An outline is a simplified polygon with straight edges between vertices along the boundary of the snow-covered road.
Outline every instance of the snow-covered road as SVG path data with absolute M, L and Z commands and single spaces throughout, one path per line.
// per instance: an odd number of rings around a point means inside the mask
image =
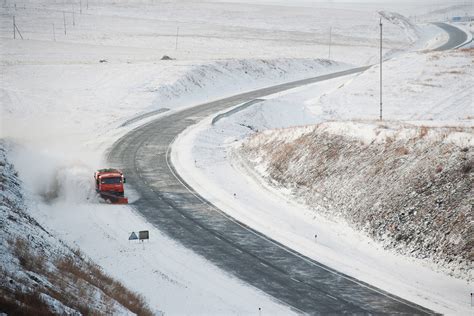
M 178 135 L 185 129 L 215 112 L 270 94 L 308 84 L 364 71 L 369 67 L 362 67 L 351 70 L 272 87 L 238 95 L 225 99 L 201 105 L 154 121 L 129 133 L 116 143 L 109 156 L 111 162 L 125 170 L 132 185 L 140 193 L 140 198 L 135 204 L 136 209 L 149 221 L 174 238 L 223 269 L 296 309 L 305 312 L 320 311 L 338 313 L 346 311 L 356 311 L 377 313 L 398 311 L 412 313 L 425 313 L 429 311 L 420 306 L 407 301 L 356 280 L 295 252 L 230 217 L 201 197 L 177 174 L 170 162 L 170 146 Z M 449 35 L 459 39 L 451 41 L 444 49 L 449 49 L 460 44 L 458 40 L 465 40 L 454 34 L 458 31 L 454 30 Z
M 437 23 L 433 23 L 437 26 L 441 28 L 449 34 L 449 40 L 443 45 L 434 50 L 438 51 L 446 50 L 458 47 L 464 44 L 468 39 L 468 34 L 457 27 L 444 23 L 439 22 Z
M 345 275 L 304 256 L 269 238 L 230 217 L 202 198 L 179 177 L 170 163 L 170 146 L 178 135 L 189 126 L 216 112 L 256 98 L 310 83 L 364 71 L 365 67 L 340 73 L 254 91 L 194 107 L 154 121 L 132 131 L 119 140 L 113 147 L 109 156 L 111 162 L 125 171 L 131 184 L 141 197 L 133 205 L 145 218 L 170 236 L 223 269 L 299 311 L 308 312 L 338 313 L 347 312 L 381 313 L 398 311 L 413 314 L 431 313 L 426 309 Z

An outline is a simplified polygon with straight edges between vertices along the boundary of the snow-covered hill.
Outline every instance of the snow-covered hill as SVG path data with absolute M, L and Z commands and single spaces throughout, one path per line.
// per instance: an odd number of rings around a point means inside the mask
M 152 312 L 143 297 L 129 290 L 121 283 L 107 275 L 100 266 L 85 257 L 79 249 L 72 249 L 37 222 L 30 214 L 25 203 L 24 194 L 17 172 L 7 158 L 8 152 L 4 143 L 0 141 L 0 234 L 1 238 L 0 249 L 0 311 L 12 315 L 24 314 L 29 315 L 86 315 L 91 313 L 133 315 L 153 315 L 159 311 Z
M 239 150 L 247 165 L 276 188 L 290 195 L 316 212 L 334 219 L 339 218 L 384 244 L 388 248 L 394 248 L 405 255 L 428 259 L 447 269 L 448 273 L 472 282 L 471 257 L 473 239 L 470 233 L 472 219 L 472 177 L 474 165 L 474 128 L 413 126 L 390 122 L 381 123 L 347 122 L 329 122 L 310 128 L 291 129 L 265 132 L 250 138 Z

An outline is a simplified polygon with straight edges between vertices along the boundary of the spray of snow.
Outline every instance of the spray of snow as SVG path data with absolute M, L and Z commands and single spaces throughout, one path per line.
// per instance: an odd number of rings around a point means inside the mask
M 14 145 L 11 154 L 16 163 L 17 168 L 20 172 L 27 190 L 47 203 L 63 203 L 71 205 L 92 202 L 96 203 L 97 201 L 92 175 L 94 170 L 91 166 L 84 163 L 84 159 L 69 157 L 55 151 L 47 151 L 39 149 L 34 146 L 26 146 Z

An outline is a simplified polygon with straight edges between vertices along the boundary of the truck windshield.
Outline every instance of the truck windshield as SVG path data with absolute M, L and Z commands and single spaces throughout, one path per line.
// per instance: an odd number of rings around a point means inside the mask
M 121 183 L 121 178 L 119 177 L 114 177 L 110 178 L 105 178 L 101 179 L 101 184 L 117 184 Z

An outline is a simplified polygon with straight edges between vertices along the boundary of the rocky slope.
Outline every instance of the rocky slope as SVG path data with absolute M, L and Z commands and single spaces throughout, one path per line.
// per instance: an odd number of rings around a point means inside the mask
M 237 152 L 251 168 L 273 186 L 282 189 L 290 189 L 291 197 L 305 204 L 316 212 L 320 212 L 331 218 L 338 218 L 363 231 L 389 248 L 394 249 L 404 254 L 435 262 L 439 267 L 460 278 L 472 280 L 472 269 L 474 238 L 472 223 L 473 194 L 472 190 L 473 166 L 473 128 L 428 127 L 393 123 L 332 122 L 316 126 L 267 131 L 253 136 L 239 147 Z

